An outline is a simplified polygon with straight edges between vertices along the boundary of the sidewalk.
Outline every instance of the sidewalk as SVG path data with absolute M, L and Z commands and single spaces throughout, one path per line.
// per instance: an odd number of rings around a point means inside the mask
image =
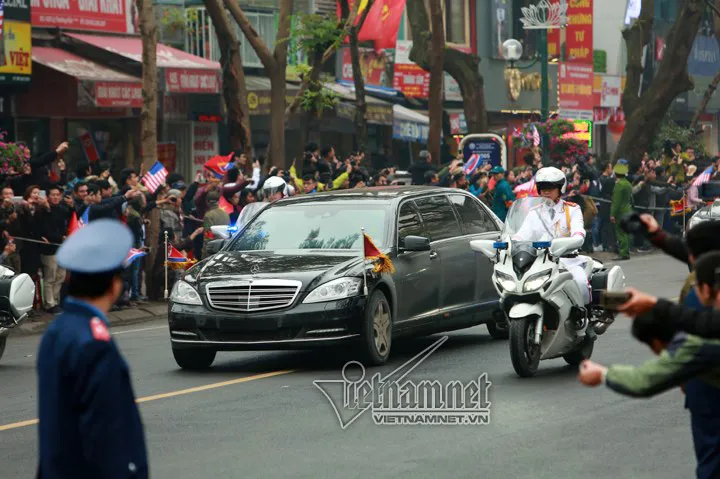
M 125 325 L 145 322 L 167 317 L 167 302 L 159 301 L 161 302 L 151 302 L 140 304 L 136 307 L 127 308 L 109 313 L 108 318 L 111 326 Z M 43 313 L 27 319 L 23 322 L 19 328 L 14 329 L 11 334 L 16 335 L 29 335 L 40 334 L 45 331 L 50 322 L 54 319 L 54 315 Z

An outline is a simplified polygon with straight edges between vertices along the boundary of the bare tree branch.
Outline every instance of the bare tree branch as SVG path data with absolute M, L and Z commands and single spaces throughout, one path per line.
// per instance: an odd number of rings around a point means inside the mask
M 236 0 L 224 0 L 224 3 L 239 26 L 250 44 L 259 57 L 265 68 L 271 69 L 276 66 L 273 60 L 273 55 L 262 38 L 254 28 L 242 9 L 238 4 Z M 280 35 L 278 31 L 278 38 Z

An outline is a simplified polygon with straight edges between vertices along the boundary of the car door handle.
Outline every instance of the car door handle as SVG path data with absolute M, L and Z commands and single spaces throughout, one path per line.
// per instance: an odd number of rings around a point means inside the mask
M 438 258 L 438 253 L 436 251 L 432 251 L 429 256 L 429 259 L 433 260 Z

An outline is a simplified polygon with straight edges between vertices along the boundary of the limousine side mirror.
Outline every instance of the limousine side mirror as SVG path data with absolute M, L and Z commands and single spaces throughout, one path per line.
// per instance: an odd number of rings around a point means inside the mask
M 401 250 L 408 251 L 418 252 L 425 251 L 431 251 L 430 241 L 428 238 L 416 236 L 408 236 L 404 238 L 404 244 Z
M 221 250 L 224 245 L 226 240 L 224 239 L 217 239 L 211 241 L 207 243 L 206 252 L 207 256 L 210 256 L 215 254 Z

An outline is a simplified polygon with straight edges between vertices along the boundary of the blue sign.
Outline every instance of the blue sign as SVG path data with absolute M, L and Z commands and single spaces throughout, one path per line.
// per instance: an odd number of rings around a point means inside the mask
M 707 36 L 700 33 L 696 36 L 688 61 L 688 72 L 692 75 L 706 77 L 714 77 L 717 72 L 720 68 L 720 48 L 714 36 Z
M 426 144 L 429 136 L 429 125 L 405 120 L 401 120 L 396 118 L 393 122 L 393 138 L 398 140 L 411 141 Z
M 493 139 L 488 138 L 486 139 L 473 139 L 465 144 L 463 150 L 464 163 L 468 165 L 472 164 L 473 171 L 489 163 L 493 166 L 502 166 L 502 145 Z

